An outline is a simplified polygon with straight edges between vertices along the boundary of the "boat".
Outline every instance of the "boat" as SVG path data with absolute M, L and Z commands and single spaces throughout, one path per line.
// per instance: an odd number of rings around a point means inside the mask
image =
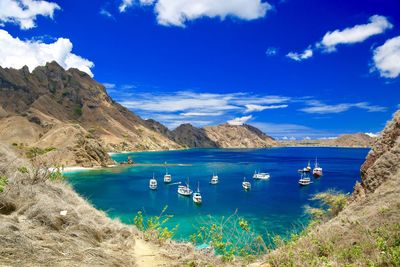
M 311 182 L 310 178 L 302 173 L 301 176 L 300 180 L 298 181 L 299 185 L 304 186 L 309 185 Z
M 250 182 L 246 181 L 246 177 L 244 177 L 244 179 L 242 183 L 242 187 L 246 190 L 247 190 L 251 189 L 251 185 Z
M 306 172 L 310 172 L 311 171 L 311 167 L 310 162 L 309 160 L 307 167 L 303 168 L 304 169 L 299 169 L 298 172 L 304 172 L 302 173 Z
M 317 158 L 316 157 L 315 164 L 313 171 L 313 176 L 316 178 L 318 178 L 322 176 L 323 175 L 323 171 L 321 167 L 318 164 Z
M 152 190 L 156 190 L 157 188 L 157 181 L 154 177 L 154 173 L 153 175 L 153 177 L 154 178 L 150 179 L 149 184 L 149 188 Z
M 199 186 L 199 182 L 198 184 L 197 190 L 194 194 L 193 192 L 193 202 L 197 204 L 201 204 L 202 202 L 202 197 L 200 193 Z
M 192 195 L 193 191 L 194 190 L 191 190 L 189 186 L 189 182 L 187 182 L 186 185 L 179 185 L 178 187 L 178 191 L 177 189 L 178 194 L 185 196 L 189 196 Z
M 164 176 L 164 183 L 170 183 L 172 181 L 172 177 L 171 174 L 168 174 L 168 171 L 166 167 L 166 172 Z
M 218 184 L 219 180 L 219 179 L 218 175 L 214 174 L 213 175 L 211 179 L 210 184 L 214 185 L 217 184 Z
M 253 179 L 266 180 L 270 178 L 270 174 L 268 173 L 263 173 L 255 171 L 253 177 Z

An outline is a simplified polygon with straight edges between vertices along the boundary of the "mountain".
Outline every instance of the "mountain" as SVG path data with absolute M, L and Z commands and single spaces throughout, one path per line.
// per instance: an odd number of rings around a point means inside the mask
M 51 62 L 36 68 L 31 73 L 26 66 L 19 70 L 0 67 L 0 141 L 10 144 L 14 143 L 21 147 L 35 147 L 46 148 L 55 147 L 62 155 L 62 163 L 66 165 L 105 165 L 110 163 L 110 158 L 103 152 L 107 151 L 176 149 L 182 147 L 163 134 L 152 129 L 148 123 L 124 107 L 114 101 L 108 96 L 104 87 L 85 73 L 75 69 L 65 70 L 55 62 Z M 93 154 L 92 149 L 98 152 Z
M 210 126 L 203 128 L 197 128 L 189 124 L 182 124 L 174 130 L 168 133 L 168 136 L 176 142 L 186 147 L 193 148 L 263 148 L 275 146 L 276 144 L 275 140 L 271 137 L 265 134 L 255 127 L 248 125 L 235 125 L 223 124 L 216 126 Z
M 277 144 L 275 140 L 258 129 L 250 125 L 231 125 L 226 123 L 221 125 L 215 126 L 205 127 L 204 130 L 208 138 L 212 141 L 216 143 L 218 147 L 229 148 L 263 148 L 275 146 Z
M 371 147 L 374 143 L 376 139 L 375 138 L 363 133 L 357 133 L 353 134 L 344 134 L 334 139 L 314 140 L 309 140 L 287 141 L 281 141 L 278 143 L 282 146 L 310 146 L 331 147 L 354 147 L 361 148 L 366 147 L 364 148 Z

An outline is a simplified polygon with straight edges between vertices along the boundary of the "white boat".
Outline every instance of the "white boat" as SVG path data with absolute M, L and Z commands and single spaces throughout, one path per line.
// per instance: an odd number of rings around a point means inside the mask
M 219 179 L 218 175 L 213 174 L 213 175 L 211 179 L 210 184 L 214 185 L 217 184 L 218 184 L 219 180 Z
M 318 162 L 316 157 L 315 165 L 313 171 L 313 176 L 316 178 L 318 178 L 322 176 L 323 174 L 323 170 L 320 166 L 319 168 Z
M 300 180 L 298 181 L 299 185 L 304 186 L 309 185 L 311 182 L 310 178 L 306 176 L 302 173 L 301 176 Z
M 202 197 L 200 193 L 199 187 L 199 183 L 198 182 L 198 187 L 196 192 L 194 193 L 193 194 L 193 199 L 194 203 L 199 204 L 203 203 L 202 202 Z
M 153 177 L 154 178 L 150 179 L 149 184 L 149 188 L 152 190 L 156 190 L 157 188 L 157 181 L 154 177 L 154 173 L 153 175 Z
M 299 169 L 298 172 L 310 172 L 311 171 L 311 167 L 310 162 L 309 160 L 307 167 L 303 168 L 304 169 Z
M 246 190 L 247 190 L 251 189 L 251 185 L 250 182 L 246 181 L 246 180 L 245 176 L 244 179 L 242 183 L 242 187 Z
M 266 180 L 270 178 L 270 174 L 268 173 L 263 173 L 255 171 L 254 176 L 253 174 L 253 179 Z
M 189 182 L 187 182 L 186 186 L 182 185 L 180 185 L 179 184 L 177 193 L 184 196 L 188 196 L 192 195 L 193 191 L 194 190 L 191 190 L 189 186 Z
M 166 172 L 164 176 L 164 183 L 169 183 L 172 181 L 172 177 L 169 173 L 168 175 L 168 171 L 166 167 Z

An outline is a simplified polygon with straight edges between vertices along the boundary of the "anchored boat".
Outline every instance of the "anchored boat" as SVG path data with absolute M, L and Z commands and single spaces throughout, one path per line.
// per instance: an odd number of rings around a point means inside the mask
M 323 174 L 323 170 L 320 166 L 319 168 L 318 162 L 316 157 L 315 164 L 313 171 L 313 176 L 316 178 L 318 178 L 322 176 Z
M 218 175 L 214 174 L 213 175 L 211 179 L 210 184 L 214 185 L 217 184 L 218 184 L 219 180 L 219 179 Z
M 268 173 L 263 173 L 255 171 L 254 176 L 253 174 L 253 179 L 266 180 L 270 178 L 270 174 Z
M 246 177 L 244 177 L 244 179 L 242 183 L 242 187 L 246 190 L 247 190 L 251 189 L 251 185 L 250 182 L 246 181 Z
M 166 167 L 166 172 L 164 176 L 164 183 L 169 183 L 172 181 L 172 177 L 169 173 L 168 175 L 168 170 Z
M 299 181 L 298 180 L 299 185 L 304 186 L 309 185 L 311 182 L 310 178 L 303 173 L 301 173 L 301 177 Z
M 193 192 L 193 199 L 194 203 L 199 204 L 203 203 L 202 202 L 202 197 L 200 193 L 199 186 L 199 181 L 198 184 L 197 190 L 194 194 Z
M 157 188 L 157 181 L 154 176 L 154 172 L 153 174 L 153 177 L 154 178 L 150 179 L 149 184 L 149 188 L 152 190 L 156 190 Z
M 188 196 L 192 195 L 193 191 L 193 190 L 190 189 L 189 184 L 189 178 L 188 181 L 186 184 L 186 186 L 184 185 L 180 185 L 179 184 L 177 193 L 184 196 Z

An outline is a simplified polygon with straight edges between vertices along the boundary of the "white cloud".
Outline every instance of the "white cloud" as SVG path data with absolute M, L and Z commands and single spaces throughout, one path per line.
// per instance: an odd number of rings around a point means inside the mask
M 252 115 L 250 115 L 248 116 L 238 117 L 231 120 L 228 120 L 227 123 L 231 125 L 242 125 L 244 124 L 251 119 L 252 119 Z
M 224 114 L 223 112 L 187 112 L 179 114 L 186 117 L 205 117 L 212 116 L 210 117 L 216 116 L 220 116 Z
M 110 13 L 112 12 L 110 12 L 105 8 L 101 8 L 99 12 L 99 14 L 108 18 L 114 18 L 114 16 Z
M 332 32 L 327 32 L 324 36 L 322 40 L 319 44 L 328 52 L 336 51 L 336 46 L 342 44 L 350 44 L 359 43 L 364 41 L 370 37 L 376 35 L 381 34 L 387 30 L 392 28 L 393 26 L 387 19 L 386 17 L 378 15 L 374 15 L 369 18 L 369 23 L 367 24 L 357 25 L 353 27 L 342 30 L 336 30 Z
M 113 83 L 103 83 L 103 86 L 107 89 L 115 89 L 116 87 L 117 86 Z
M 55 10 L 59 10 L 60 6 L 55 3 L 45 1 L 29 0 L 0 0 L 0 23 L 11 23 L 19 25 L 20 28 L 24 30 L 30 29 L 35 27 L 35 21 L 39 15 L 52 18 L 54 14 Z
M 93 77 L 91 69 L 94 65 L 94 63 L 73 53 L 72 52 L 73 45 L 69 39 L 63 38 L 58 38 L 55 42 L 47 44 L 40 41 L 35 41 L 29 40 L 25 41 L 13 37 L 6 31 L 0 29 L 0 66 L 4 67 L 21 68 L 25 65 L 27 65 L 31 71 L 37 66 L 44 65 L 48 62 L 55 61 L 65 69 L 76 68 L 88 74 Z
M 119 6 L 119 10 L 121 13 L 125 12 L 127 8 L 131 7 L 133 4 L 133 0 L 123 0 Z
M 308 59 L 312 57 L 315 49 L 321 49 L 325 52 L 332 52 L 336 51 L 336 46 L 343 44 L 353 44 L 362 42 L 372 36 L 384 33 L 387 30 L 393 28 L 393 26 L 386 17 L 378 15 L 374 15 L 369 18 L 369 23 L 366 24 L 356 25 L 350 28 L 347 28 L 343 30 L 335 30 L 331 32 L 327 32 L 323 37 L 321 42 L 318 42 L 314 45 L 310 45 L 306 50 L 301 53 L 289 52 L 286 56 L 296 61 L 302 61 Z
M 278 52 L 278 48 L 273 47 L 269 47 L 268 49 L 267 47 L 266 54 L 266 55 L 271 57 L 277 55 L 279 51 Z
M 383 45 L 378 47 L 374 50 L 373 55 L 374 66 L 373 70 L 378 70 L 381 76 L 387 78 L 397 78 L 400 74 L 400 36 L 398 36 L 393 38 L 386 41 Z
M 260 105 L 250 104 L 245 105 L 246 108 L 245 113 L 250 113 L 256 111 L 261 111 L 269 109 L 278 109 L 287 108 L 288 106 L 287 104 L 281 105 L 270 105 L 266 106 Z
M 310 140 L 312 139 L 308 136 L 307 136 L 302 139 L 304 140 Z
M 157 20 L 159 24 L 167 26 L 177 26 L 184 27 L 186 22 L 204 17 L 208 17 L 212 18 L 219 17 L 222 21 L 227 17 L 235 17 L 244 20 L 254 20 L 265 16 L 272 6 L 266 2 L 262 2 L 261 0 L 139 0 L 138 2 L 142 5 L 154 5 L 154 10 L 157 16 Z M 126 9 L 134 5 L 133 0 L 123 0 L 119 7 L 120 12 L 125 12 Z
M 379 133 L 366 132 L 365 134 L 371 137 L 375 138 L 379 136 Z
M 369 112 L 384 112 L 388 108 L 380 106 L 372 105 L 371 106 L 368 102 L 348 103 L 342 103 L 331 105 L 325 104 L 319 101 L 309 101 L 307 104 L 310 106 L 301 109 L 299 110 L 308 113 L 324 114 L 339 113 L 347 111 L 352 108 L 357 108 L 366 110 Z
M 313 55 L 313 50 L 309 47 L 301 53 L 290 52 L 285 56 L 293 60 L 298 61 L 302 61 L 306 59 L 311 58 Z

